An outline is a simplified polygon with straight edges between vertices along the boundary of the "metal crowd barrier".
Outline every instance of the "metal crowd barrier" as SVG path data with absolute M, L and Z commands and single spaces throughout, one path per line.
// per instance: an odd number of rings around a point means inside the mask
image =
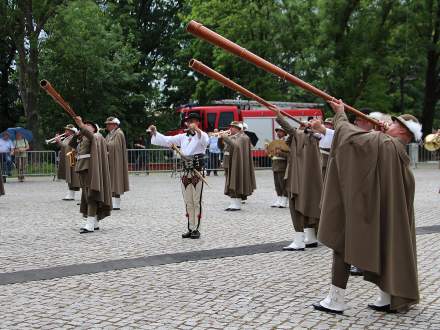
M 162 149 L 156 148 L 154 149 L 128 149 L 129 172 L 138 173 L 163 172 L 177 172 L 181 167 L 180 157 L 173 151 L 169 149 Z M 205 158 L 205 166 L 208 172 L 213 172 L 222 171 L 223 169 L 222 165 L 223 161 L 223 153 L 211 153 L 207 150 Z M 264 150 L 253 150 L 254 165 L 256 169 L 265 169 L 271 167 L 271 160 L 266 155 Z
M 181 164 L 180 157 L 172 150 L 165 148 L 154 148 L 150 149 L 128 149 L 128 153 L 129 173 L 146 174 L 157 172 L 168 172 L 175 173 L 181 169 Z M 0 167 L 2 174 L 6 175 L 9 172 L 13 178 L 18 176 L 18 167 L 23 166 L 25 176 L 55 176 L 57 171 L 58 161 L 57 151 L 28 151 L 26 159 L 23 162 L 13 158 L 9 161 L 6 161 L 5 157 L 0 157 Z M 429 152 L 421 146 L 416 144 L 412 144 L 408 146 L 408 152 L 413 167 L 429 164 L 440 167 L 440 150 L 433 152 Z M 221 153 L 211 153 L 207 151 L 205 159 L 205 167 L 209 173 L 214 172 L 223 171 L 222 164 L 224 155 Z M 271 159 L 267 157 L 265 151 L 260 149 L 252 150 L 255 169 L 259 170 L 271 168 Z
M 55 175 L 58 163 L 57 158 L 57 153 L 54 151 L 28 151 L 26 157 L 20 157 L 20 158 L 12 156 L 7 159 L 2 159 L 2 163 L 0 166 L 2 169 L 2 174 L 5 175 L 9 174 L 13 177 L 17 177 L 21 169 L 24 176 L 50 176 Z

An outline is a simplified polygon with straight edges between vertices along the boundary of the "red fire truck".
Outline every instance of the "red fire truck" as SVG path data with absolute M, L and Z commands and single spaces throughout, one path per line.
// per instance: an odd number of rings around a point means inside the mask
M 176 110 L 180 114 L 181 122 L 180 127 L 165 134 L 170 135 L 175 135 L 183 132 L 184 126 L 184 119 L 188 113 L 193 112 L 200 113 L 202 129 L 207 132 L 211 132 L 216 128 L 220 130 L 228 129 L 229 124 L 233 121 L 240 121 L 245 122 L 248 126 L 248 130 L 255 133 L 259 139 L 255 149 L 264 149 L 265 142 L 274 140 L 275 136 L 274 128 L 279 127 L 275 121 L 275 116 L 273 112 L 253 101 L 239 100 L 222 100 L 218 101 L 214 101 L 212 105 L 204 106 L 196 105 L 192 106 L 188 105 L 180 107 Z M 323 119 L 323 104 L 311 103 L 275 102 L 270 102 L 287 113 L 302 121 L 306 121 L 312 118 L 319 118 Z M 296 128 L 297 123 L 292 120 L 288 119 Z M 259 156 L 257 151 L 255 150 L 253 156 Z

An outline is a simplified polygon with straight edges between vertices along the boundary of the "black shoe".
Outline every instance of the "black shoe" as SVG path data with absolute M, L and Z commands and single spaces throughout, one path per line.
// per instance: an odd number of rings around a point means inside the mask
M 390 308 L 390 304 L 382 306 L 377 306 L 373 304 L 368 304 L 368 307 L 373 310 L 375 311 L 389 313 L 393 314 L 398 312 Z
M 314 303 L 316 304 L 313 304 L 314 309 L 320 311 L 332 314 L 339 314 L 339 315 L 343 314 L 343 311 L 339 311 L 330 309 L 323 306 L 319 303 Z
M 301 248 L 295 249 L 296 248 L 283 247 L 282 250 L 285 251 L 305 251 L 305 248 Z
M 197 230 L 193 231 L 192 230 L 190 237 L 192 239 L 199 239 L 201 235 L 199 231 Z
M 357 267 L 353 266 L 351 266 L 350 270 L 350 274 L 354 276 L 361 276 L 363 275 L 363 271 Z
M 85 228 L 81 228 L 80 230 L 80 234 L 94 233 L 92 232 L 94 231 L 90 231 Z
M 66 201 L 74 201 L 74 199 L 64 198 L 61 200 Z
M 226 211 L 239 211 L 242 209 L 228 208 L 226 209 L 224 210 Z
M 120 210 L 120 208 L 112 208 L 112 210 Z
M 314 248 L 318 247 L 318 243 L 316 242 L 314 243 L 306 244 L 306 248 Z
M 187 232 L 183 234 L 182 233 L 182 238 L 191 238 L 191 231 L 189 231 Z

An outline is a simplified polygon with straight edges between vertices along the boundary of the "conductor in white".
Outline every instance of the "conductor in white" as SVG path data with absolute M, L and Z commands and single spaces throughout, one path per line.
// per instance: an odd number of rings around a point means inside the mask
M 206 150 L 209 143 L 209 136 L 199 128 L 200 122 L 200 116 L 196 113 L 190 113 L 185 120 L 187 128 L 186 133 L 179 134 L 174 136 L 165 136 L 157 131 L 155 126 L 151 125 L 148 129 L 152 133 L 151 143 L 158 146 L 171 147 L 174 145 L 180 148 L 182 155 L 183 171 L 181 179 L 183 194 L 186 210 L 186 216 L 188 220 L 188 231 L 182 235 L 182 238 L 187 238 L 196 239 L 200 238 L 200 224 L 202 213 L 202 196 L 204 183 L 200 175 L 204 175 L 204 159 Z

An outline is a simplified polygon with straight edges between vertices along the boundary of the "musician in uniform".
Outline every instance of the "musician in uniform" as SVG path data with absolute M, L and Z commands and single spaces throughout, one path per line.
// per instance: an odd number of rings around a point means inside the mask
M 315 309 L 326 312 L 342 314 L 347 307 L 345 303 L 345 291 L 350 273 L 350 264 L 362 268 L 364 279 L 377 285 L 379 289 L 377 300 L 368 306 L 373 310 L 387 312 L 406 311 L 411 305 L 419 303 L 414 207 L 415 182 L 410 166 L 410 159 L 406 152 L 406 145 L 413 141 L 420 141 L 422 134 L 421 125 L 414 116 L 406 114 L 393 118 L 393 122 L 388 128 L 384 128 L 385 133 L 375 131 L 367 132 L 350 124 L 344 111 L 344 104 L 341 100 L 329 103 L 335 113 L 335 134 L 331 152 L 323 195 L 321 216 L 318 236 L 320 241 L 333 250 L 332 281 L 329 293 L 325 299 L 314 305 Z
M 199 128 L 200 122 L 200 114 L 191 112 L 185 120 L 187 127 L 187 132 L 173 136 L 165 136 L 158 132 L 155 126 L 151 125 L 148 129 L 152 133 L 151 143 L 158 146 L 170 147 L 174 146 L 179 147 L 182 155 L 183 173 L 181 179 L 182 188 L 186 211 L 187 223 L 187 232 L 182 234 L 182 238 L 200 239 L 200 226 L 202 214 L 202 200 L 204 184 L 204 160 L 206 149 L 209 143 L 209 139 L 208 134 L 204 132 Z
M 285 174 L 287 166 L 287 160 L 289 156 L 289 150 L 288 146 L 285 142 L 287 139 L 287 134 L 285 130 L 281 127 L 276 127 L 275 131 L 277 139 L 272 142 L 272 145 L 276 143 L 277 145 L 269 149 L 274 149 L 273 154 L 274 155 L 270 155 L 272 160 L 272 168 L 274 179 L 275 189 L 277 196 L 271 206 L 272 207 L 287 208 L 289 203 L 287 194 L 286 185 Z M 283 149 L 282 147 L 284 143 L 285 147 Z M 273 153 L 270 150 L 269 153 Z M 270 143 L 268 149 L 271 145 Z
M 228 162 L 227 166 L 228 168 L 225 185 L 225 194 L 231 198 L 231 202 L 226 211 L 237 211 L 241 210 L 241 202 L 251 195 L 256 188 L 255 174 L 253 162 L 250 137 L 243 132 L 241 123 L 234 121 L 231 122 L 229 130 L 230 136 L 225 132 L 221 132 L 220 135 L 228 147 L 229 156 L 227 160 Z
M 322 163 L 322 179 L 324 180 L 326 172 L 329 156 L 334 134 L 334 130 L 328 126 L 330 126 L 325 124 L 329 122 L 327 117 L 326 122 L 322 123 L 320 119 L 313 119 L 310 123 L 312 131 L 319 133 L 321 137 L 319 141 L 319 147 L 321 155 Z
M 129 191 L 128 162 L 128 155 L 126 145 L 125 135 L 120 127 L 120 122 L 118 118 L 114 117 L 108 117 L 105 122 L 107 133 L 106 139 L 109 155 L 109 165 L 112 190 L 112 198 L 113 210 L 120 210 L 121 204 L 121 197 L 125 192 Z
M 286 187 L 289 197 L 289 207 L 295 232 L 294 239 L 290 245 L 283 248 L 283 250 L 296 251 L 319 246 L 316 236 L 316 231 L 319 223 L 320 207 L 320 202 L 323 182 L 322 177 L 322 169 L 318 138 L 311 133 L 301 129 L 294 128 L 284 117 L 278 108 L 275 108 L 277 115 L 276 121 L 289 135 L 289 142 L 290 152 L 288 163 Z
M 68 190 L 66 196 L 62 199 L 65 201 L 73 201 L 75 198 L 75 192 L 80 190 L 80 186 L 79 177 L 75 170 L 74 163 L 70 160 L 73 160 L 75 156 L 75 149 L 69 146 L 70 142 L 74 136 L 74 135 L 78 133 L 78 129 L 72 124 L 68 124 L 65 128 L 64 136 L 63 140 L 58 134 L 55 138 L 55 141 L 60 148 L 59 155 L 59 164 L 57 174 L 58 179 L 65 180 L 68 186 Z
M 82 191 L 80 211 L 85 219 L 85 223 L 80 229 L 80 233 L 91 233 L 99 229 L 99 221 L 110 215 L 112 207 L 111 192 L 111 183 L 108 159 L 108 152 L 107 145 L 104 138 L 99 132 L 99 128 L 97 124 L 89 121 L 83 121 L 78 115 L 74 120 L 80 129 L 80 135 L 75 135 L 70 142 L 69 145 L 77 150 L 75 170 L 78 174 Z
M 224 170 L 224 174 L 226 178 L 228 175 L 229 166 L 230 148 L 224 141 L 223 137 L 220 133 L 219 135 L 218 144 L 219 149 L 223 151 L 223 155 L 222 166 Z M 229 133 L 229 138 L 233 139 L 238 138 L 237 133 L 242 130 L 242 124 L 238 122 L 232 122 L 237 125 L 235 126 L 229 126 L 228 135 Z M 225 180 L 225 184 L 226 186 L 226 182 Z

